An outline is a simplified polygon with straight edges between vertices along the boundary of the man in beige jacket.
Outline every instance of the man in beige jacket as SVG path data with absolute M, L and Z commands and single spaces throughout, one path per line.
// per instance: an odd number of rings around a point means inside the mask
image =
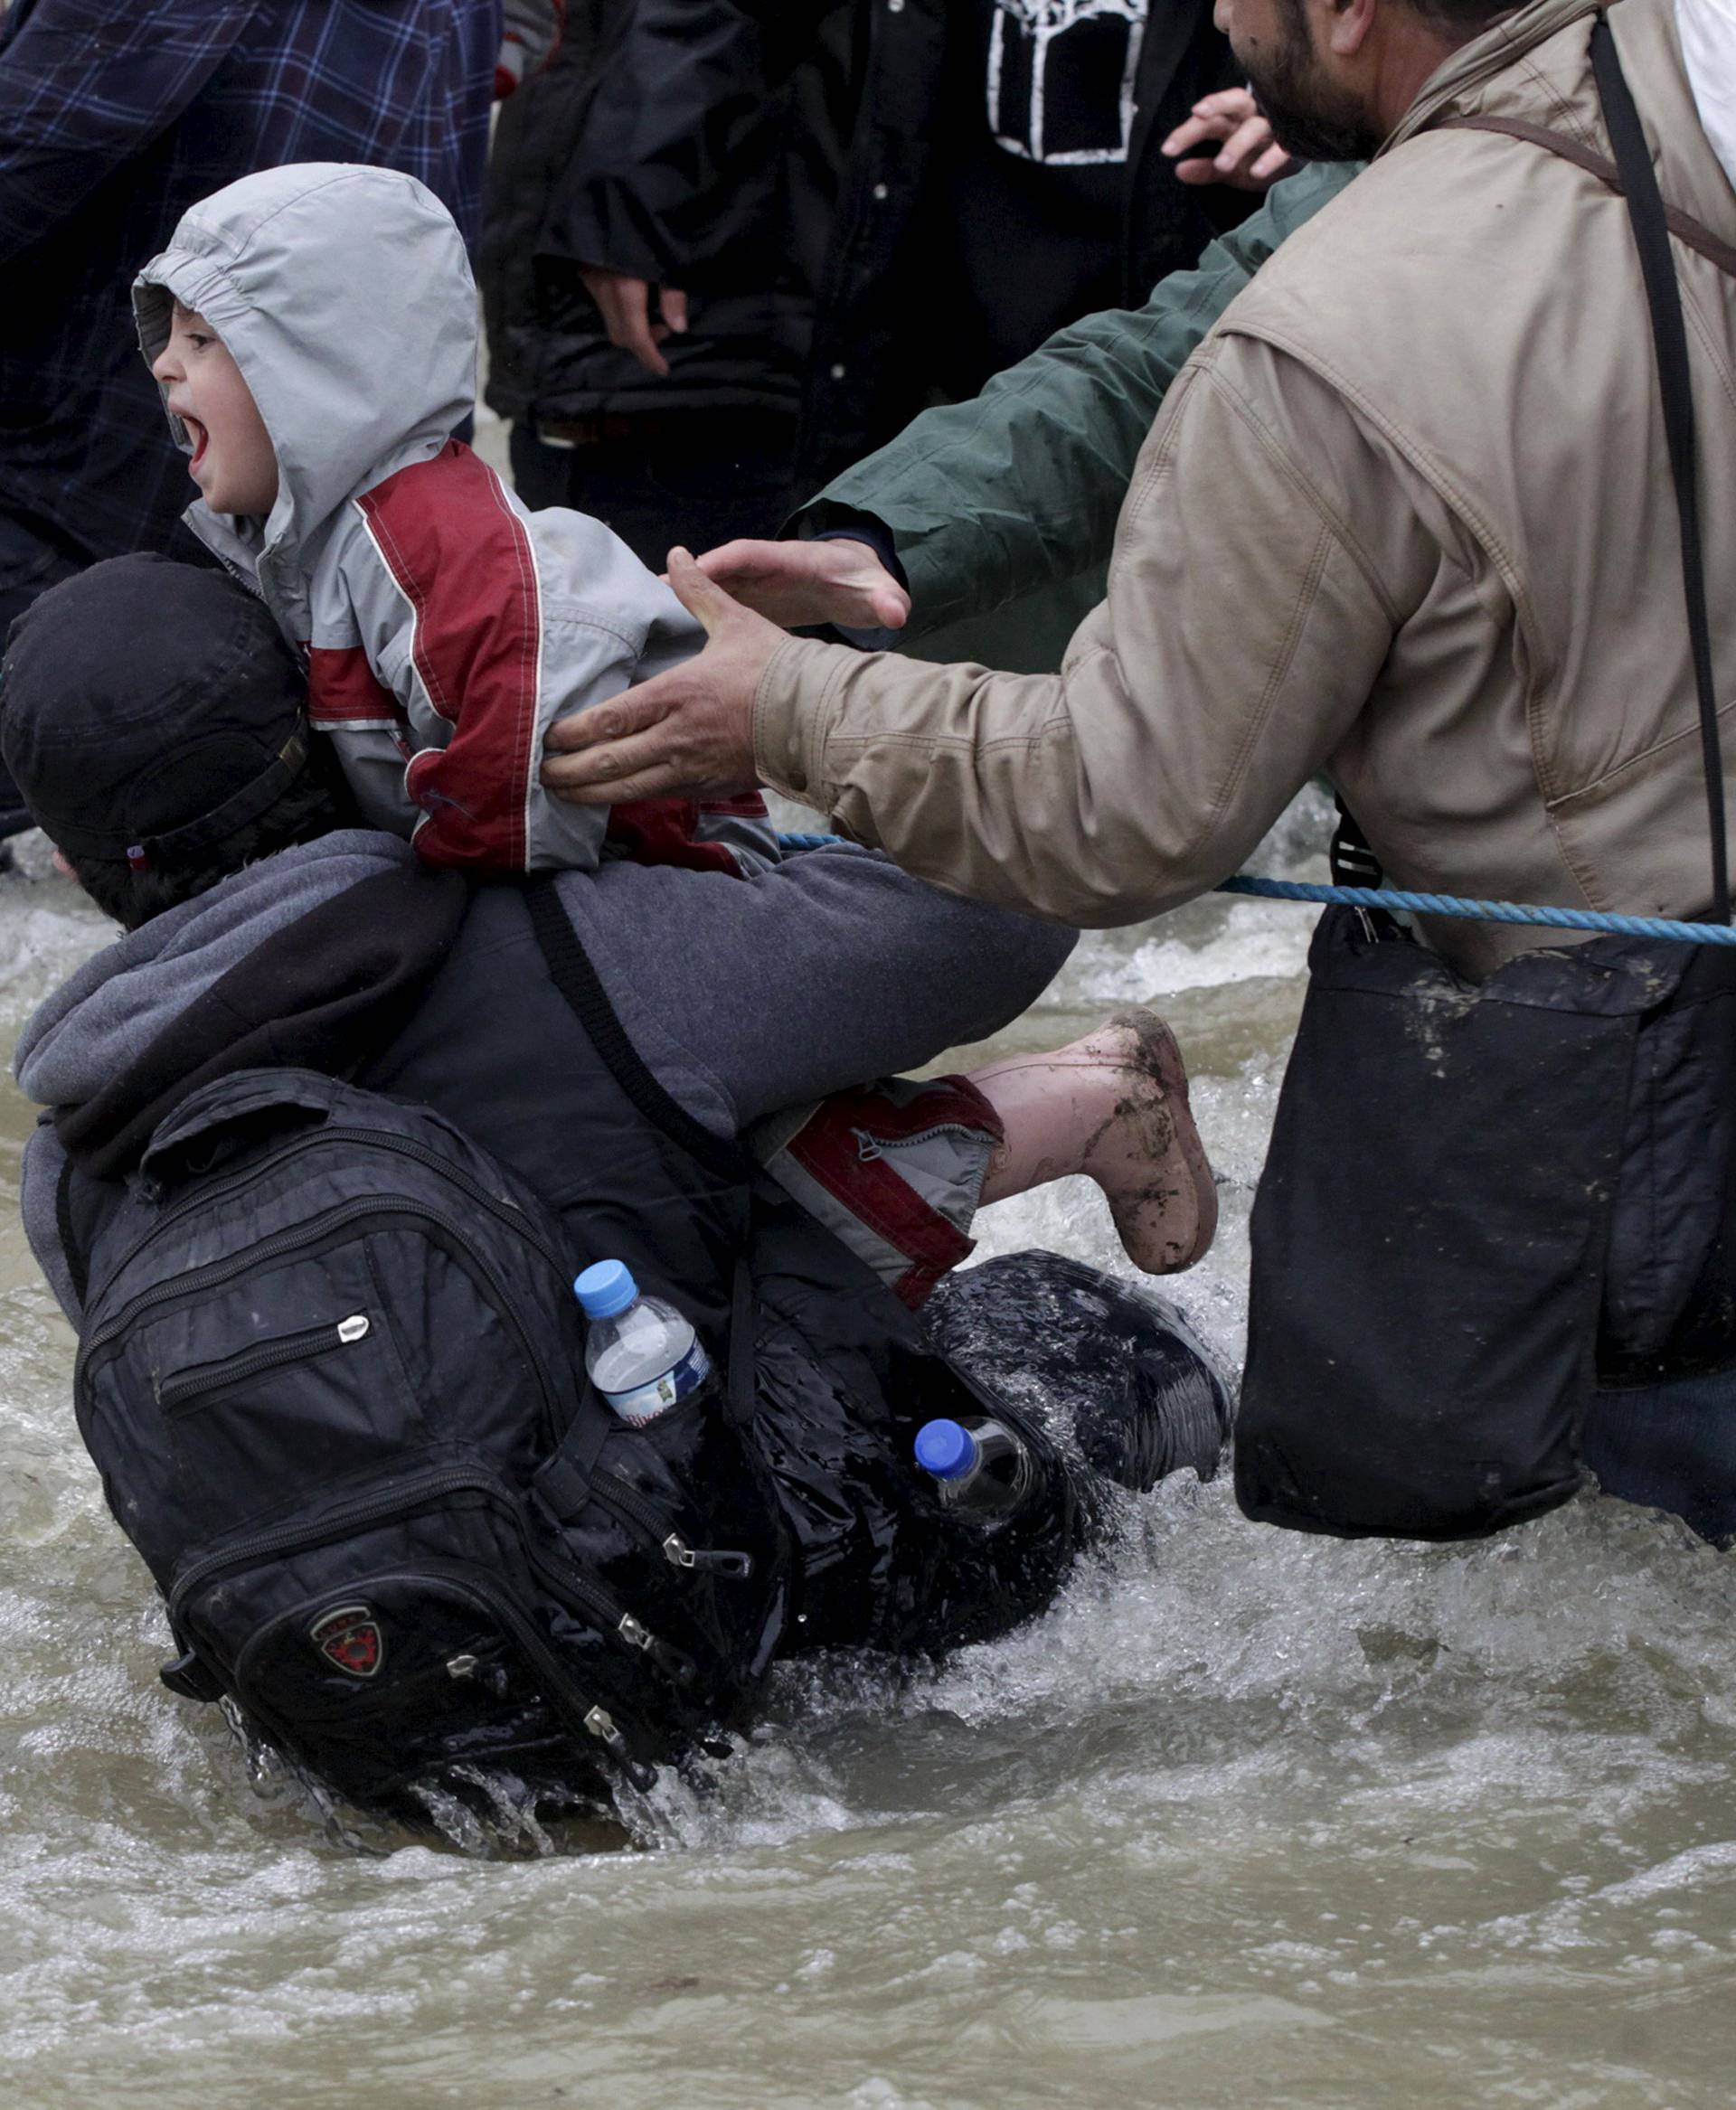
M 714 634 L 710 650 L 680 670 L 556 730 L 547 777 L 571 796 L 601 801 L 768 782 L 829 813 L 839 830 L 949 889 L 1080 924 L 1125 923 L 1177 905 L 1229 875 L 1310 775 L 1328 771 L 1396 885 L 1640 913 L 1692 917 L 1710 903 L 1705 801 L 1675 513 L 1641 276 L 1623 200 L 1592 175 L 1527 141 L 1444 127 L 1469 116 L 1528 119 L 1609 153 L 1587 54 L 1593 0 L 1539 0 L 1514 11 L 1450 0 L 1220 0 L 1220 15 L 1288 145 L 1320 155 L 1377 155 L 1371 169 L 1281 248 L 1183 371 L 1144 448 L 1120 520 L 1107 600 L 1081 626 L 1058 677 L 1012 676 L 788 639 L 675 559 L 671 578 Z M 1736 278 L 1676 241 L 1700 427 L 1701 507 L 1718 668 L 1736 668 Z M 1667 200 L 1736 243 L 1736 196 L 1696 118 L 1669 0 L 1619 0 L 1609 16 Z M 1533 938 L 1464 923 L 1436 934 L 1457 965 L 1482 973 Z

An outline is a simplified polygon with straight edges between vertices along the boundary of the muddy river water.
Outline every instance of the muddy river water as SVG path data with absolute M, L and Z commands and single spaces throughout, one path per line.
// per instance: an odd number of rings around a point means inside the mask
M 576 1830 L 490 1860 L 398 1841 L 365 1855 L 336 1844 L 280 1781 L 256 1785 L 221 1722 L 156 1684 L 164 1633 L 143 1568 L 107 1518 L 69 1410 L 72 1339 L 34 1274 L 11 1207 L 29 1111 L 8 1082 L 0 1095 L 0 2102 L 12 2110 L 202 2110 L 607 2104 L 613 2110 L 1023 2110 L 1061 2104 L 1181 2106 L 1714 2106 L 1736 2096 L 1736 1565 L 1660 1516 L 1594 1496 L 1491 1544 L 1439 1550 L 1311 1540 L 1242 1523 L 1223 1484 L 1171 1484 L 1134 1506 L 1125 1531 L 1036 1625 L 910 1682 L 846 1661 L 792 1681 L 704 1798 L 665 1785 L 633 1813 L 637 1838 Z M 1007 1037 L 1026 1045 L 1135 996 L 1161 998 L 1193 1059 L 1203 1127 L 1224 1180 L 1224 1233 L 1179 1296 L 1212 1343 L 1234 1359 L 1245 1309 L 1246 1217 L 1297 1007 L 1307 911 L 1220 900 L 1152 928 L 1089 938 L 1042 1006 Z M 105 936 L 63 880 L 0 879 L 0 1018 L 6 1049 L 33 1003 Z M 1119 1256 L 1094 1190 L 1063 1189 L 986 1213 L 983 1251 L 1046 1243 L 1115 1267 Z

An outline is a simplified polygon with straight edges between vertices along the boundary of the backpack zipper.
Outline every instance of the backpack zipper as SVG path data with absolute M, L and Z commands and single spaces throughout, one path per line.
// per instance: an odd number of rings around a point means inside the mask
M 280 1232 L 242 1251 L 172 1278 L 136 1295 L 80 1349 L 74 1372 L 75 1399 L 87 1388 L 92 1363 L 145 1311 L 197 1296 L 258 1265 L 316 1244 L 348 1224 L 372 1217 L 383 1224 L 400 1217 L 434 1223 L 447 1232 L 465 1258 L 460 1263 L 490 1292 L 490 1299 L 518 1337 L 543 1401 L 545 1441 L 552 1446 L 560 1435 L 555 1398 L 527 1330 L 495 1270 L 470 1248 L 460 1225 L 428 1205 L 401 1200 L 386 1206 L 365 1196 L 335 1207 L 289 1231 Z
M 616 1635 L 624 1645 L 646 1654 L 679 1683 L 690 1683 L 697 1670 L 691 1658 L 648 1630 L 609 1595 L 574 1567 L 546 1553 L 527 1538 L 516 1507 L 489 1475 L 462 1468 L 448 1468 L 411 1477 L 390 1493 L 340 1505 L 319 1526 L 284 1525 L 202 1558 L 177 1578 L 168 1597 L 169 1619 L 174 1626 L 188 1597 L 215 1575 L 231 1567 L 257 1566 L 278 1552 L 309 1550 L 338 1539 L 368 1523 L 405 1514 L 448 1493 L 476 1492 L 509 1518 L 529 1562 L 590 1614 L 600 1631 Z
M 165 1412 L 184 1411 L 196 1399 L 274 1369 L 310 1360 L 366 1339 L 372 1328 L 367 1314 L 357 1313 L 337 1322 L 327 1322 L 184 1371 L 159 1385 L 157 1402 Z
M 430 1570 L 446 1588 L 469 1600 L 502 1628 L 540 1674 L 556 1710 L 600 1742 L 642 1792 L 655 1783 L 655 1770 L 636 1759 L 609 1710 L 589 1700 L 572 1680 L 563 1663 L 509 1597 L 485 1583 L 430 1563 Z M 275 1712 L 269 1701 L 261 1705 L 249 1694 L 237 1693 L 243 1708 L 263 1720 L 272 1721 Z M 395 1578 L 391 1571 L 363 1578 L 359 1589 Z M 280 1731 L 292 1749 L 298 1741 L 290 1724 Z M 425 1571 L 403 1571 L 412 1582 L 421 1582 Z
M 591 1492 L 604 1504 L 656 1546 L 669 1564 L 684 1570 L 710 1572 L 731 1579 L 749 1579 L 753 1573 L 753 1556 L 742 1550 L 691 1548 L 675 1531 L 665 1531 L 664 1522 L 620 1474 L 599 1472 L 591 1482 Z

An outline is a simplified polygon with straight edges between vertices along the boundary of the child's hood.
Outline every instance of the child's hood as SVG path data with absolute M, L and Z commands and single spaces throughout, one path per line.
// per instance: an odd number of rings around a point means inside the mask
M 420 182 L 396 171 L 339 164 L 299 164 L 246 176 L 204 199 L 184 214 L 168 248 L 142 269 L 133 291 L 141 350 L 153 363 L 167 343 L 175 299 L 210 322 L 241 368 L 270 436 L 279 466 L 279 495 L 263 529 L 193 504 L 186 518 L 212 546 L 243 555 L 288 579 L 301 546 L 350 498 L 398 468 L 437 453 L 474 406 L 477 349 L 476 293 L 460 235 L 448 210 Z M 176 444 L 191 451 L 184 426 L 171 416 Z

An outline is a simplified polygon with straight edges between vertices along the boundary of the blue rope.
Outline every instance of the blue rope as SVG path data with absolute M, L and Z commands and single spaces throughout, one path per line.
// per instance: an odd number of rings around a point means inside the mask
M 1403 891 L 1288 881 L 1242 874 L 1224 881 L 1214 891 L 1307 903 L 1335 904 L 1497 923 L 1607 932 L 1672 942 L 1736 946 L 1736 926 L 1696 923 Z M 784 834 L 778 838 L 786 853 L 797 853 L 841 843 L 842 837 L 827 834 Z
M 1525 905 L 1390 890 L 1313 884 L 1239 875 L 1223 882 L 1215 891 L 1302 902 L 1337 903 L 1357 907 L 1490 922 L 1609 932 L 1673 942 L 1736 947 L 1736 927 L 1610 914 L 1578 909 Z

